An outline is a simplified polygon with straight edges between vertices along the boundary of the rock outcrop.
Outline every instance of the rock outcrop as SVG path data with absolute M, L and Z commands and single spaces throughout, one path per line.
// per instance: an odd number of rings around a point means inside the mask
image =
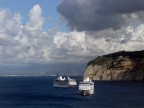
M 137 81 L 143 81 L 144 79 L 144 51 L 140 51 L 130 52 L 120 51 L 122 52 L 119 52 L 102 56 L 95 59 L 89 62 L 87 66 L 86 70 L 84 74 L 84 78 L 87 77 L 89 77 L 94 80 L 123 80 L 128 81 L 126 80 Z

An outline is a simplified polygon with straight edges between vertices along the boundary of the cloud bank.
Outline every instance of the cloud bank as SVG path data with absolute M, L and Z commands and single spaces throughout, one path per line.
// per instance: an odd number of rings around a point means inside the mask
M 126 1 L 118 0 L 88 0 L 90 1 L 84 0 L 79 0 L 81 1 L 75 0 L 62 0 L 60 4 L 58 5 L 57 9 L 60 14 L 67 20 L 67 23 L 69 27 L 71 30 L 86 31 L 97 31 L 111 28 L 115 30 L 116 30 L 128 25 L 134 21 L 138 20 L 142 20 L 143 22 L 143 13 L 144 9 L 143 4 L 144 6 L 144 1 L 142 0 L 124 0 Z
M 58 12 L 65 18 L 67 22 L 69 27 L 73 30 L 68 33 L 49 28 L 48 30 L 43 29 L 43 24 L 45 24 L 45 19 L 43 16 L 42 9 L 39 4 L 34 5 L 28 14 L 28 20 L 26 24 L 22 24 L 22 16 L 18 13 L 14 13 L 7 9 L 0 9 L 0 65 L 18 65 L 31 64 L 35 64 L 70 63 L 86 63 L 93 58 L 97 56 L 117 51 L 124 50 L 144 50 L 143 36 L 144 32 L 143 14 L 143 1 L 139 0 L 139 2 L 135 0 L 124 0 L 122 4 L 120 0 L 116 2 L 113 0 L 79 0 L 63 0 L 58 6 Z M 130 6 L 127 7 L 125 3 L 130 3 Z
M 85 33 L 86 41 L 89 44 L 85 44 L 87 49 L 91 52 L 94 51 L 95 55 L 104 54 L 122 50 L 130 50 L 128 51 L 135 50 L 143 50 L 144 48 L 144 44 L 143 40 L 144 36 L 143 37 L 144 13 L 144 9 L 143 4 L 144 6 L 144 1 L 142 0 L 124 0 L 126 1 L 118 0 L 79 0 L 81 1 L 75 0 L 62 0 L 58 6 L 57 5 L 57 10 L 65 20 L 67 24 L 67 25 L 71 31 L 83 32 Z M 91 44 L 89 41 L 87 40 L 91 40 Z

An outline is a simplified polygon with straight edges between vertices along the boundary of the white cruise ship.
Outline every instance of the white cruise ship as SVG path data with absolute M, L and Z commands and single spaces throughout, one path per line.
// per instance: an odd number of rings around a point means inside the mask
M 53 85 L 55 87 L 61 87 L 66 88 L 71 87 L 75 87 L 77 84 L 75 80 L 68 77 L 67 78 L 60 76 L 58 78 L 54 80 Z
M 94 94 L 94 82 L 92 81 L 88 78 L 79 83 L 79 87 L 80 95 L 86 96 L 84 95 L 90 95 Z

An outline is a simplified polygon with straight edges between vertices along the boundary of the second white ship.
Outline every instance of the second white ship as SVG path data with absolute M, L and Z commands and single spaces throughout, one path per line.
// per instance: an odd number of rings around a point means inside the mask
M 91 81 L 92 80 L 88 78 L 86 79 L 85 79 L 79 83 L 79 87 L 80 95 L 87 96 L 85 95 L 90 95 L 94 94 L 94 83 L 95 82 Z

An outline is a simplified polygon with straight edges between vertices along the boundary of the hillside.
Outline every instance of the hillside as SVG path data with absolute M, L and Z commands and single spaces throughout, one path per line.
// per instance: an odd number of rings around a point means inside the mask
M 85 70 L 84 77 L 89 77 L 94 80 L 126 80 L 139 81 L 143 81 L 144 79 L 144 51 L 137 51 L 131 52 L 121 51 L 119 52 L 118 52 L 106 55 L 100 56 L 96 58 L 95 59 L 90 61 L 87 65 L 86 72 Z

